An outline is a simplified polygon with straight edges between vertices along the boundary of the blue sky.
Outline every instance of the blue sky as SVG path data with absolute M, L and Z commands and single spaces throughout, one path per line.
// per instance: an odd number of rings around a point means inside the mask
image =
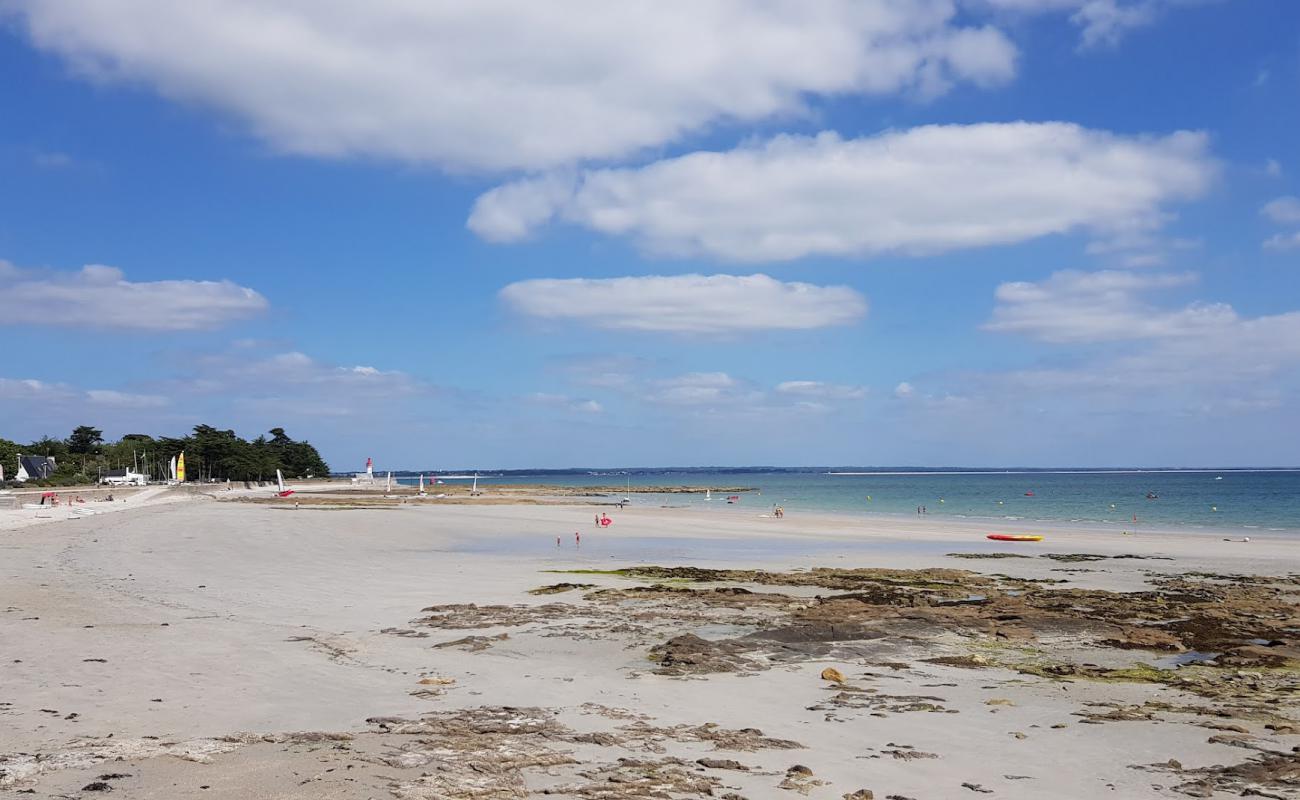
M 371 4 L 211 2 L 0 0 L 0 333 L 0 436 L 22 441 L 92 423 L 111 436 L 137 431 L 175 435 L 202 421 L 251 436 L 276 425 L 315 442 L 338 470 L 375 458 L 381 468 L 756 464 L 1043 466 L 1296 464 L 1300 428 L 1300 8 L 1285 0 L 898 0 L 804 3 L 596 4 L 564 14 L 524 2 Z

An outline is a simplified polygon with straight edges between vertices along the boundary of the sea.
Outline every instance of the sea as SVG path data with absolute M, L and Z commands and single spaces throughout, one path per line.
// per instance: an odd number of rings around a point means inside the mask
M 617 502 L 626 494 L 632 504 L 715 510 L 719 513 L 769 513 L 778 505 L 789 516 L 805 511 L 865 516 L 917 517 L 919 508 L 930 518 L 1063 522 L 1128 530 L 1159 528 L 1223 530 L 1231 529 L 1300 532 L 1300 469 L 1150 470 L 1035 470 L 738 468 L 690 469 L 631 468 L 624 470 L 519 470 L 479 473 L 479 485 L 595 486 L 628 488 L 672 486 L 713 487 L 711 500 L 701 494 L 665 494 L 613 491 L 605 499 Z M 418 483 L 418 472 L 393 473 L 395 480 L 407 486 Z M 729 502 L 727 489 L 746 489 Z M 472 479 L 457 477 L 445 481 L 463 485 Z M 438 473 L 424 472 L 427 483 Z

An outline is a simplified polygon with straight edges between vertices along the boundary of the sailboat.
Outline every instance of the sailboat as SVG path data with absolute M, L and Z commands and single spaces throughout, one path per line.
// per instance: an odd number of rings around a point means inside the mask
M 185 455 L 183 451 L 182 451 L 177 458 L 176 467 L 176 480 L 181 483 L 185 482 L 186 478 Z
M 480 493 L 477 488 L 477 484 L 478 476 L 477 471 L 473 477 L 473 482 L 471 490 L 471 495 L 476 496 Z
M 392 483 L 392 475 L 391 471 L 386 473 L 386 486 L 385 491 L 386 495 L 391 493 Z
M 418 496 L 426 496 L 424 477 L 422 473 L 419 475 L 419 479 Z
M 711 488 L 706 488 L 706 501 L 711 501 L 712 499 L 711 492 Z
M 282 497 L 287 497 L 293 494 L 295 490 L 286 489 L 281 470 L 277 468 L 276 472 L 277 482 L 277 496 Z
M 627 489 L 625 495 L 623 499 L 623 503 L 630 504 L 630 473 L 627 478 Z

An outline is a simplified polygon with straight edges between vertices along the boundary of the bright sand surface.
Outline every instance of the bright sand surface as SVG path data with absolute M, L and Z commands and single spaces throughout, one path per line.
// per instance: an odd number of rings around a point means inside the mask
M 1248 750 L 1207 741 L 1214 732 L 1191 724 L 1150 721 L 1080 724 L 1076 713 L 1092 700 L 1192 699 L 1153 685 L 1050 681 L 1002 669 L 969 669 L 920 663 L 916 643 L 880 641 L 879 659 L 912 661 L 909 671 L 870 668 L 867 661 L 805 660 L 754 673 L 675 677 L 654 674 L 644 645 L 606 635 L 583 637 L 543 623 L 398 635 L 431 604 L 582 604 L 579 592 L 534 597 L 527 590 L 566 579 L 622 588 L 635 583 L 614 575 L 548 575 L 545 570 L 606 569 L 643 564 L 785 570 L 819 567 L 946 567 L 1032 578 L 1065 578 L 1082 587 L 1135 591 L 1154 572 L 1204 571 L 1277 575 L 1300 572 L 1300 541 L 1278 534 L 1225 543 L 1226 534 L 1104 531 L 1034 526 L 1047 540 L 1032 544 L 990 543 L 988 523 L 715 513 L 656 508 L 600 509 L 579 505 L 458 505 L 349 510 L 221 502 L 191 496 L 174 503 L 154 495 L 111 513 L 15 527 L 23 512 L 0 512 L 0 755 L 0 791 L 33 788 L 37 796 L 72 795 L 102 772 L 130 774 L 112 781 L 116 797 L 437 797 L 410 789 L 406 777 L 437 769 L 427 764 L 405 771 L 367 757 L 391 745 L 355 741 L 346 755 L 323 743 L 236 744 L 213 739 L 235 733 L 356 732 L 374 730 L 365 720 L 481 706 L 534 706 L 555 710 L 563 723 L 579 731 L 612 730 L 627 722 L 584 703 L 644 715 L 653 726 L 717 724 L 799 742 L 805 749 L 725 753 L 701 742 L 664 740 L 668 756 L 735 758 L 752 769 L 712 771 L 728 790 L 749 798 L 801 796 L 797 790 L 777 788 L 791 764 L 807 765 L 817 780 L 806 796 L 833 799 L 860 789 L 919 800 L 980 796 L 977 786 L 1003 798 L 1171 797 L 1177 778 L 1129 768 L 1177 759 L 1186 767 L 1242 762 Z M 829 665 L 893 695 L 923 695 L 958 713 L 829 713 L 821 707 L 831 691 L 818 674 Z M 946 553 L 996 552 L 1164 556 L 1174 560 L 1118 560 L 1086 564 L 1096 571 L 1064 574 L 1048 559 L 956 560 Z M 556 748 L 596 762 L 648 753 L 559 743 Z M 510 634 L 481 651 L 431 646 L 466 635 Z M 553 769 L 524 771 L 528 792 L 559 781 Z M 1300 738 L 1251 728 L 1275 749 L 1289 750 Z M 882 755 L 900 744 L 939 757 L 912 760 Z M 439 695 L 419 695 L 428 675 L 455 681 Z M 616 520 L 606 531 L 593 530 L 593 513 L 605 510 Z

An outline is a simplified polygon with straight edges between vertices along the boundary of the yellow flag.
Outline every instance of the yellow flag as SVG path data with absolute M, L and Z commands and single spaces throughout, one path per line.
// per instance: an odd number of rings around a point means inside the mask
M 183 482 L 186 480 L 185 469 L 185 457 L 183 452 L 178 456 L 176 471 L 176 478 L 178 482 Z

